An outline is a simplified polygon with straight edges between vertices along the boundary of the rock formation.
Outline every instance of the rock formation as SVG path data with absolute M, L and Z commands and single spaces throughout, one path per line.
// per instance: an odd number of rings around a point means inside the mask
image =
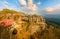
M 0 39 L 38 39 L 38 36 L 37 35 L 38 35 L 38 33 L 39 33 L 42 31 L 46 28 L 46 24 L 45 21 L 42 16 L 38 16 L 38 15 L 27 15 L 27 14 L 23 14 L 23 13 L 13 13 L 12 15 L 11 13 L 5 13 L 5 14 L 3 14 L 2 16 L 0 16 L 0 21 L 1 21 L 5 19 L 6 20 L 8 19 L 9 20 L 10 19 L 10 20 L 13 20 L 12 24 L 7 26 L 7 27 L 4 27 L 4 25 L 2 27 L 0 23 Z M 1 18 L 6 17 L 4 19 Z M 2 20 L 1 19 L 2 19 Z M 37 33 L 37 34 L 36 33 Z

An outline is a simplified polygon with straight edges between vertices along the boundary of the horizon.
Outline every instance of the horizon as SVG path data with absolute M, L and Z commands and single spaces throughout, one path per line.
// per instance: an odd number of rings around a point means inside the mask
M 21 12 L 19 11 L 24 12 L 28 14 L 41 14 L 39 15 L 43 14 L 41 15 L 50 14 L 54 14 L 52 15 L 56 14 L 60 14 L 60 0 L 0 0 L 0 10 L 5 9 L 3 8 L 11 9 L 17 11 Z

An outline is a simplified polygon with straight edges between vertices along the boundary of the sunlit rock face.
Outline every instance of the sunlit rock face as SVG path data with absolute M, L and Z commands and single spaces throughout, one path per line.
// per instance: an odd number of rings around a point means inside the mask
M 26 15 L 26 14 L 9 14 L 10 15 L 6 14 L 7 17 L 5 19 L 8 19 L 9 20 L 10 19 L 10 20 L 13 20 L 13 21 L 11 25 L 9 25 L 7 27 L 4 27 L 4 25 L 2 26 L 0 25 L 0 39 L 38 39 L 38 37 L 39 36 L 38 33 L 39 33 L 42 31 L 46 28 L 46 23 L 45 23 L 45 20 L 43 19 L 43 17 L 37 15 Z M 38 36 L 37 36 L 38 35 Z

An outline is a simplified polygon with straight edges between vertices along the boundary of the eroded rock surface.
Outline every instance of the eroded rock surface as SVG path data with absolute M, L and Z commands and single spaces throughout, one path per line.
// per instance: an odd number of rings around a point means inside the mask
M 9 20 L 9 19 L 14 21 L 10 23 L 13 23 L 11 24 L 6 27 L 5 28 L 3 24 L 3 27 L 0 23 L 0 39 L 38 39 L 38 36 L 36 35 L 45 29 L 46 28 L 46 24 L 45 21 L 42 16 L 34 15 L 30 15 L 19 13 L 12 14 L 10 13 L 7 14 L 8 13 L 4 14 L 1 16 L 0 15 L 0 19 L 4 17 L 5 15 L 5 18 L 4 19 L 0 20 L 1 21 L 5 19 L 5 20 Z M 5 21 L 3 21 L 3 22 L 4 22 Z M 6 24 L 6 23 L 5 22 L 5 24 Z M 36 33 L 37 33 L 37 34 L 36 34 Z

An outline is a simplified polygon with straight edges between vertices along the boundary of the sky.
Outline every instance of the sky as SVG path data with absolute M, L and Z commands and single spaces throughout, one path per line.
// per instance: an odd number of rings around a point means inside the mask
M 60 0 L 0 0 L 0 10 L 4 9 L 5 8 L 6 8 L 14 10 L 21 12 L 24 12 L 28 14 L 60 14 Z

